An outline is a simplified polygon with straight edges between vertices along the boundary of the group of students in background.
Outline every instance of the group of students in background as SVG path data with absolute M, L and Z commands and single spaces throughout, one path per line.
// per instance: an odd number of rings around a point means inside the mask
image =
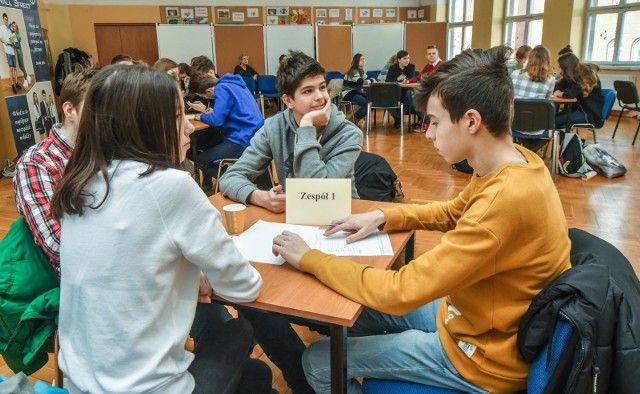
M 352 120 L 357 126 L 366 115 L 369 100 L 366 89 L 362 89 L 364 84 L 368 85 L 375 82 L 415 83 L 421 79 L 423 75 L 428 75 L 437 69 L 444 62 L 439 57 L 438 50 L 435 45 L 428 45 L 426 54 L 427 64 L 418 74 L 415 70 L 415 65 L 410 62 L 410 53 L 402 49 L 393 55 L 381 70 L 378 77 L 367 77 L 365 70 L 366 60 L 364 55 L 360 53 L 354 55 L 349 70 L 345 73 L 341 95 L 342 100 L 359 106 Z M 414 127 L 414 132 L 425 133 L 429 125 L 428 117 L 416 109 L 413 103 L 413 91 L 409 89 L 403 89 L 401 98 L 405 109 L 405 114 L 416 114 L 418 119 Z M 394 120 L 394 127 L 399 129 L 402 117 L 397 108 L 390 108 L 389 112 Z
M 244 309 L 240 304 L 257 299 L 262 283 L 260 275 L 239 252 L 221 224 L 220 215 L 184 169 L 195 127 L 184 117 L 187 106 L 199 111 L 201 120 L 215 128 L 204 131 L 197 158 L 210 182 L 217 150 L 237 149 L 239 160 L 219 179 L 221 193 L 234 200 L 263 207 L 271 212 L 285 212 L 287 178 L 351 178 L 355 199 L 354 164 L 363 147 L 363 132 L 330 102 L 323 66 L 302 52 L 289 52 L 275 75 L 285 110 L 265 120 L 240 75 L 217 76 L 210 58 L 196 57 L 188 67 L 161 59 L 152 68 L 123 57 L 101 70 L 79 70 L 66 77 L 60 98 L 64 116 L 63 124 L 54 124 L 49 138 L 26 151 L 16 167 L 14 185 L 18 209 L 61 279 L 59 365 L 66 374 L 70 392 L 271 393 L 271 370 L 263 362 L 248 358 L 255 339 L 279 368 L 293 393 L 330 393 L 329 342 L 324 338 L 307 349 L 285 317 Z M 326 236 L 342 230 L 352 232 L 346 242 L 356 242 L 382 227 L 386 231 L 414 229 L 444 231 L 442 242 L 396 272 L 380 270 L 310 249 L 296 234 L 285 232 L 273 241 L 272 251 L 297 269 L 312 274 L 329 287 L 366 307 L 347 338 L 348 391 L 358 393 L 360 377 L 406 380 L 455 390 L 479 392 L 512 392 L 525 389 L 528 369 L 516 347 L 518 323 L 536 294 L 569 267 L 570 244 L 560 198 L 542 159 L 528 150 L 513 144 L 510 127 L 516 72 L 544 85 L 544 95 L 551 70 L 543 49 L 532 49 L 527 65 L 509 76 L 506 63 L 510 53 L 507 47 L 466 51 L 444 63 L 430 46 L 425 67 L 417 77 L 407 51 L 399 51 L 384 75 L 387 82 L 418 83 L 411 107 L 431 119 L 425 134 L 449 164 L 467 159 L 476 171 L 468 186 L 452 201 L 384 209 L 333 220 Z M 566 88 L 553 93 L 586 101 L 600 85 L 589 69 L 571 53 L 561 56 L 560 66 Z M 356 55 L 346 76 L 346 96 L 361 102 L 365 57 Z M 263 191 L 257 187 L 256 181 L 273 161 L 280 184 Z M 240 319 L 232 319 L 225 307 L 210 301 L 211 292 L 238 305 Z M 183 348 L 188 334 L 196 340 L 193 354 Z M 248 56 L 238 67 L 251 74 Z M 185 91 L 198 96 L 199 104 L 184 98 Z M 521 221 L 507 220 L 517 211 Z

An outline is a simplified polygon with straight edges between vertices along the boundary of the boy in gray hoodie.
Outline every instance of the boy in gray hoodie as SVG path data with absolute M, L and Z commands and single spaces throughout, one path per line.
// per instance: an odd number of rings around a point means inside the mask
M 277 74 L 277 85 L 287 109 L 269 118 L 252 139 L 250 145 L 235 164 L 220 178 L 220 189 L 225 196 L 237 201 L 260 206 L 277 213 L 284 212 L 286 197 L 286 179 L 290 177 L 305 178 L 352 178 L 352 197 L 358 198 L 354 178 L 354 164 L 361 151 L 363 136 L 361 130 L 347 119 L 331 102 L 326 88 L 325 71 L 317 61 L 301 52 L 291 51 L 287 62 L 281 65 Z M 254 182 L 259 175 L 266 171 L 273 159 L 280 184 L 267 191 L 258 189 Z

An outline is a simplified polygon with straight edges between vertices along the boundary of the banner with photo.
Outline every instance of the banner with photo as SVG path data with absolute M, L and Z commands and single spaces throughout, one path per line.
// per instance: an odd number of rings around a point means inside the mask
M 0 56 L 0 87 L 5 98 L 17 152 L 19 156 L 30 146 L 46 137 L 51 127 L 58 117 L 58 112 L 53 97 L 48 64 L 36 0 L 0 0 L 0 12 L 2 19 L 0 26 L 0 44 L 3 52 Z

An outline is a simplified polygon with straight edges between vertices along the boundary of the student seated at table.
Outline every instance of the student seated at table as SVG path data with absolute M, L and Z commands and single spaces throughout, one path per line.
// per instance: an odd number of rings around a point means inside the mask
M 237 201 L 260 206 L 277 213 L 284 212 L 286 200 L 286 180 L 291 177 L 310 178 L 352 178 L 352 197 L 357 198 L 354 179 L 354 165 L 360 153 L 363 138 L 362 131 L 352 123 L 331 103 L 326 89 L 325 70 L 317 61 L 301 52 L 291 51 L 286 64 L 280 66 L 277 75 L 277 85 L 287 109 L 267 119 L 239 160 L 220 179 L 220 189 L 227 196 Z M 253 324 L 257 341 L 269 358 L 281 370 L 288 385 L 295 394 L 314 393 L 307 382 L 302 368 L 301 357 L 306 347 L 291 326 L 288 319 L 282 316 L 241 309 L 239 314 Z M 259 190 L 253 181 L 268 168 L 273 159 L 281 185 L 267 191 Z
M 399 50 L 396 55 L 397 63 L 391 66 L 386 76 L 386 82 L 395 82 L 403 84 L 408 83 L 415 73 L 415 65 L 410 62 L 410 53 L 404 50 Z M 405 113 L 414 113 L 412 92 L 408 89 L 402 89 L 402 100 L 404 104 L 404 109 Z M 394 127 L 399 129 L 402 119 L 402 117 L 397 108 L 392 108 L 388 110 L 394 119 Z
M 258 72 L 253 69 L 249 64 L 249 56 L 246 54 L 241 54 L 239 57 L 239 65 L 236 65 L 234 69 L 234 74 L 255 79 L 257 80 Z
M 444 233 L 440 243 L 397 271 L 385 271 L 310 249 L 299 236 L 287 231 L 274 239 L 273 250 L 293 266 L 313 275 L 335 291 L 367 307 L 349 332 L 359 336 L 347 338 L 347 373 L 349 393 L 357 393 L 360 389 L 357 377 L 403 380 L 465 392 L 514 392 L 525 389 L 529 365 L 522 359 L 516 345 L 518 324 L 534 297 L 550 282 L 570 267 L 570 241 L 561 201 L 551 177 L 542 159 L 527 149 L 513 144 L 510 129 L 513 88 L 505 63 L 508 52 L 503 46 L 486 50 L 466 50 L 421 81 L 416 94 L 416 103 L 432 120 L 426 135 L 447 162 L 454 163 L 467 159 L 476 172 L 466 187 L 454 200 L 377 210 L 333 221 L 325 236 L 341 231 L 352 232 L 346 242 L 356 242 L 380 228 L 386 231 L 410 229 L 440 231 Z M 323 339 L 312 344 L 304 354 L 303 363 L 307 379 L 317 393 L 330 393 L 329 340 Z
M 66 383 L 70 392 L 172 393 L 271 392 L 271 373 L 266 363 L 248 358 L 252 340 L 252 330 L 247 322 L 235 319 L 215 328 L 189 353 L 183 348 L 199 301 L 210 302 L 212 287 L 220 297 L 236 302 L 252 301 L 257 297 L 262 283 L 260 275 L 241 255 L 221 224 L 220 216 L 186 172 L 179 169 L 185 156 L 193 126 L 186 120 L 178 86 L 170 76 L 147 67 L 117 65 L 103 68 L 94 77 L 87 93 L 74 153 L 55 192 L 51 205 L 52 217 L 61 222 L 61 246 L 62 276 L 60 296 L 59 336 L 60 342 L 59 365 L 67 376 Z
M 203 170 L 204 176 L 202 187 L 206 193 L 213 189 L 212 177 L 216 176 L 218 167 L 217 161 L 227 158 L 239 158 L 250 143 L 251 139 L 264 122 L 261 112 L 242 78 L 238 75 L 226 74 L 216 81 L 213 77 L 207 74 L 195 73 L 190 80 L 190 91 L 198 96 L 211 100 L 215 98 L 213 108 L 208 113 L 202 104 L 189 104 L 203 113 L 195 117 L 213 127 L 208 133 L 212 133 L 216 137 L 208 140 L 210 146 L 202 147 L 203 151 L 197 155 L 198 166 Z
M 412 83 L 418 82 L 424 74 L 428 74 L 436 70 L 444 61 L 439 57 L 438 48 L 434 45 L 428 45 L 426 55 L 427 63 L 421 71 L 419 75 L 410 78 L 409 82 Z
M 559 57 L 558 62 L 562 79 L 556 83 L 555 87 L 554 96 L 561 98 L 573 98 L 577 99 L 577 104 L 572 106 L 570 124 L 582 123 L 591 123 L 597 128 L 602 127 L 604 121 L 601 116 L 604 99 L 600 81 L 596 73 L 593 68 L 583 63 L 571 52 L 563 54 Z M 555 114 L 555 122 L 556 128 L 565 128 L 568 122 L 566 109 Z
M 358 53 L 353 57 L 350 69 L 345 73 L 342 92 L 341 93 L 343 101 L 349 101 L 359 106 L 359 108 L 354 115 L 353 123 L 357 125 L 366 115 L 367 111 L 368 99 L 365 93 L 363 93 L 362 88 L 363 84 L 368 84 L 378 81 L 374 78 L 368 79 L 363 68 L 366 64 L 366 60 L 364 55 Z
M 180 81 L 179 76 L 179 66 L 176 62 L 171 59 L 167 58 L 160 58 L 153 64 L 152 68 L 157 70 L 169 74 L 173 78 L 175 78 L 178 82 Z
M 363 137 L 360 129 L 346 119 L 345 115 L 331 103 L 326 87 L 325 70 L 317 61 L 301 52 L 291 51 L 286 64 L 280 66 L 277 75 L 277 85 L 287 109 L 265 120 L 264 126 L 258 131 L 238 161 L 220 178 L 220 191 L 233 200 L 260 206 L 277 213 L 285 210 L 286 179 L 291 177 L 304 178 L 354 178 L 354 164 L 361 150 Z M 271 164 L 274 160 L 278 178 L 281 184 L 267 191 L 258 189 L 254 182 Z M 352 197 L 357 198 L 356 183 L 352 181 Z

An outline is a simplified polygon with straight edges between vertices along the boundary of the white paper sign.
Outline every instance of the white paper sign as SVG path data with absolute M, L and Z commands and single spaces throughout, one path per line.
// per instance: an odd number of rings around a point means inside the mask
M 294 224 L 321 225 L 327 224 L 334 219 L 341 219 L 351 214 L 351 179 L 318 179 L 288 178 L 286 181 L 286 222 Z

